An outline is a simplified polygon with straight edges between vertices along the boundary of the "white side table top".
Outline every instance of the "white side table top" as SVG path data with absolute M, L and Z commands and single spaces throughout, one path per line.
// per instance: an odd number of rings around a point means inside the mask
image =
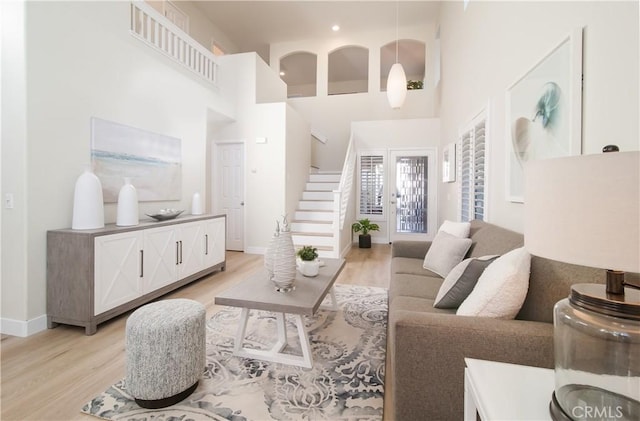
M 497 362 L 465 358 L 466 367 L 465 374 L 465 404 L 475 405 L 479 415 L 483 421 L 500 420 L 533 420 L 537 421 L 550 420 L 549 406 L 554 388 L 554 370 L 550 369 Z

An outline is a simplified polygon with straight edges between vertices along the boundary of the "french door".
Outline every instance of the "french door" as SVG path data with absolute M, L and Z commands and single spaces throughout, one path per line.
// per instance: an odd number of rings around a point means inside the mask
M 357 219 L 367 218 L 380 226 L 380 230 L 372 233 L 374 242 L 391 242 L 401 240 L 430 240 L 434 237 L 437 224 L 437 191 L 436 164 L 437 148 L 421 148 L 417 149 L 362 150 L 358 153 L 358 204 Z
M 389 208 L 388 229 L 390 242 L 401 240 L 432 240 L 435 234 L 437 223 L 437 195 L 436 162 L 437 152 L 435 148 L 425 148 L 409 150 L 389 150 L 389 157 L 388 188 L 389 202 Z

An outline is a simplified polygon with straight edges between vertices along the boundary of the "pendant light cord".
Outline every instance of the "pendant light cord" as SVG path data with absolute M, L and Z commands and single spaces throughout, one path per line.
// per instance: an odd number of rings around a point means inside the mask
M 399 37 L 399 32 L 398 28 L 399 22 L 399 0 L 397 0 L 396 3 L 396 63 L 399 63 L 398 59 Z

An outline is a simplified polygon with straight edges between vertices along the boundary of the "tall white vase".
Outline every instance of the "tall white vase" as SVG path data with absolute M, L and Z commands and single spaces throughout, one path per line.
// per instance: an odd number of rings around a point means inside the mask
M 192 215 L 199 215 L 203 214 L 203 210 L 201 198 L 199 191 L 193 194 L 192 203 Z
M 102 188 L 100 180 L 94 173 L 87 169 L 78 178 L 75 185 L 72 224 L 72 229 L 96 229 L 104 227 L 104 206 Z
M 294 289 L 295 285 L 296 267 L 296 262 L 295 249 L 292 240 L 291 234 L 288 223 L 285 216 L 283 219 L 282 227 L 279 234 L 275 239 L 275 249 L 272 258 L 273 275 L 272 278 L 278 292 L 288 292 Z
M 117 216 L 116 225 L 121 226 L 129 226 L 138 225 L 139 221 L 138 212 L 138 203 L 137 192 L 135 188 L 131 183 L 130 178 L 124 178 L 124 184 L 119 191 L 117 207 Z

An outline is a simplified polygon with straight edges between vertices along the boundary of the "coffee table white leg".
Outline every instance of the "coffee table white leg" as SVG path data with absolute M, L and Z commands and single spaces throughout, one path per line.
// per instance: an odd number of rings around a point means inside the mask
M 286 323 L 286 315 L 282 313 L 276 313 L 276 322 L 278 334 L 278 341 L 271 349 L 265 350 L 246 348 L 242 346 L 245 338 L 249 313 L 249 309 L 243 308 L 241 312 L 240 322 L 238 328 L 234 345 L 234 355 L 247 358 L 253 358 L 280 363 L 300 366 L 306 368 L 312 368 L 313 363 L 309 341 L 307 332 L 302 315 L 293 315 L 296 325 L 298 335 L 302 350 L 302 355 L 294 355 L 281 352 L 287 346 Z
M 279 353 L 285 348 L 287 344 L 286 321 L 284 313 L 276 313 L 276 322 L 278 334 L 278 341 L 272 349 L 272 352 Z
M 304 323 L 303 315 L 296 314 L 294 316 L 301 346 L 302 354 L 302 359 L 300 366 L 308 368 L 312 368 L 313 362 L 307 329 Z
M 333 286 L 332 286 L 329 292 L 330 299 L 331 301 L 331 305 L 321 305 L 320 308 L 329 310 L 338 311 L 339 307 L 338 308 L 338 303 L 335 295 L 335 291 Z
M 238 329 L 235 340 L 234 345 L 234 354 L 238 355 L 243 348 L 243 341 L 245 336 L 248 319 L 249 313 L 249 308 L 242 308 L 241 313 Z

